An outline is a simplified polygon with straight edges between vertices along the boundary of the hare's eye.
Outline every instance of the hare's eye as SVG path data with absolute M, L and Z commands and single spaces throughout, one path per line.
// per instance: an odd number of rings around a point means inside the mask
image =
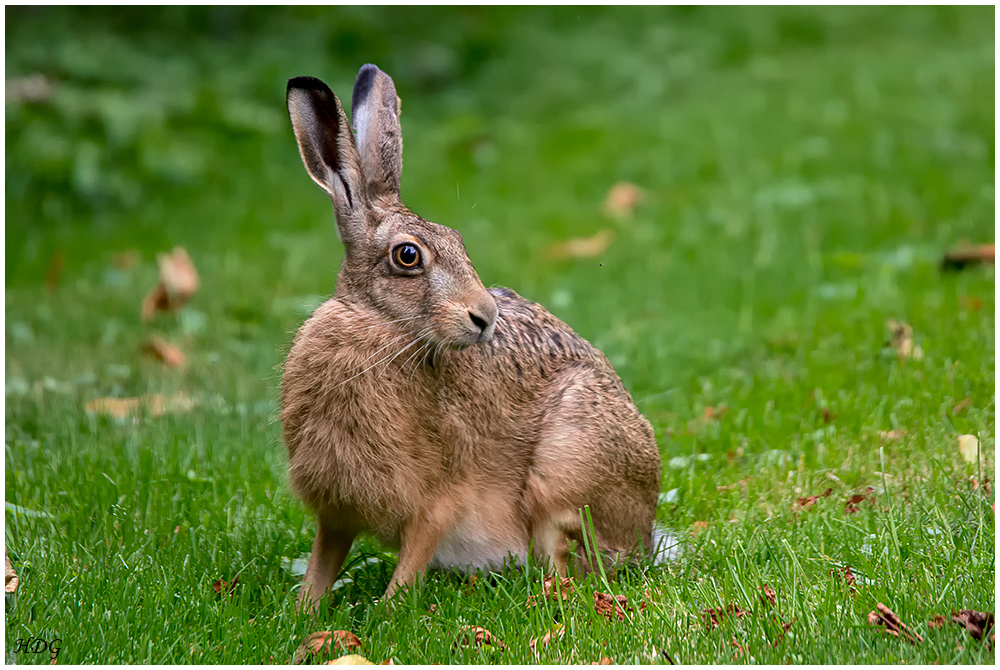
M 404 243 L 395 247 L 392 253 L 394 262 L 399 266 L 405 269 L 412 269 L 417 267 L 421 261 L 421 256 L 419 250 L 413 245 Z

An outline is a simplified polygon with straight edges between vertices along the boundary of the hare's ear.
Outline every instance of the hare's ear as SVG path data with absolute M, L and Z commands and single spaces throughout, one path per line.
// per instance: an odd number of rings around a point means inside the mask
M 366 64 L 358 72 L 352 96 L 352 122 L 357 140 L 362 166 L 372 198 L 388 197 L 398 199 L 400 194 L 400 178 L 402 166 L 402 142 L 400 122 L 401 105 L 392 78 L 373 64 Z
M 298 77 L 290 80 L 287 87 L 287 105 L 295 136 L 304 165 L 312 179 L 329 194 L 333 202 L 341 239 L 348 245 L 364 239 L 366 196 L 361 161 L 344 112 L 339 101 L 332 91 L 321 80 L 311 77 Z

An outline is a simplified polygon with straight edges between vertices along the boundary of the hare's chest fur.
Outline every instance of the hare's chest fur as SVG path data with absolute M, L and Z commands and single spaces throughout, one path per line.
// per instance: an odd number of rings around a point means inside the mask
M 289 453 L 291 484 L 311 507 L 357 517 L 359 526 L 372 528 L 391 541 L 407 516 L 417 513 L 427 499 L 459 490 L 487 492 L 504 487 L 508 494 L 495 499 L 511 501 L 510 491 L 523 479 L 527 458 L 511 452 L 510 439 L 529 447 L 522 412 L 491 390 L 490 373 L 481 362 L 463 360 L 480 352 L 448 352 L 448 357 L 439 354 L 435 364 L 422 356 L 412 336 L 380 325 L 373 317 L 335 299 L 321 306 L 300 330 L 287 359 L 282 384 L 282 420 Z M 491 527 L 517 525 L 510 502 L 479 508 L 470 492 L 455 506 L 468 512 L 455 522 L 469 530 L 443 542 L 440 559 L 450 565 L 479 562 L 465 556 L 504 557 L 512 548 L 489 540 Z M 475 541 L 477 527 L 482 529 L 483 542 Z M 471 364 L 478 367 L 475 373 L 462 372 Z M 506 447 L 493 443 L 507 440 Z

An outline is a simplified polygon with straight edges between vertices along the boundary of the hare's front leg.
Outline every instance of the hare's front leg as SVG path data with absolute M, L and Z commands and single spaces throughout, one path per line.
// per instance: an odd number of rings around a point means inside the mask
M 416 515 L 406 523 L 401 532 L 401 545 L 398 562 L 384 596 L 387 600 L 402 586 L 412 584 L 420 574 L 425 571 L 439 544 L 453 524 L 454 516 L 452 506 L 442 500 L 431 509 Z
M 315 611 L 321 599 L 332 585 L 341 568 L 354 540 L 355 533 L 339 529 L 334 529 L 319 516 L 317 534 L 298 598 L 298 610 Z

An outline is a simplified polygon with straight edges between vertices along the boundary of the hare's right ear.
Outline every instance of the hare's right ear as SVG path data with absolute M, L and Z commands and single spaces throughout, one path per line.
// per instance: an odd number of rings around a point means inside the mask
M 360 158 L 348 121 L 339 101 L 326 84 L 314 77 L 298 77 L 290 80 L 287 87 L 287 104 L 294 133 L 304 165 L 312 179 L 329 194 L 333 202 L 341 238 L 348 247 L 364 239 L 367 201 Z

